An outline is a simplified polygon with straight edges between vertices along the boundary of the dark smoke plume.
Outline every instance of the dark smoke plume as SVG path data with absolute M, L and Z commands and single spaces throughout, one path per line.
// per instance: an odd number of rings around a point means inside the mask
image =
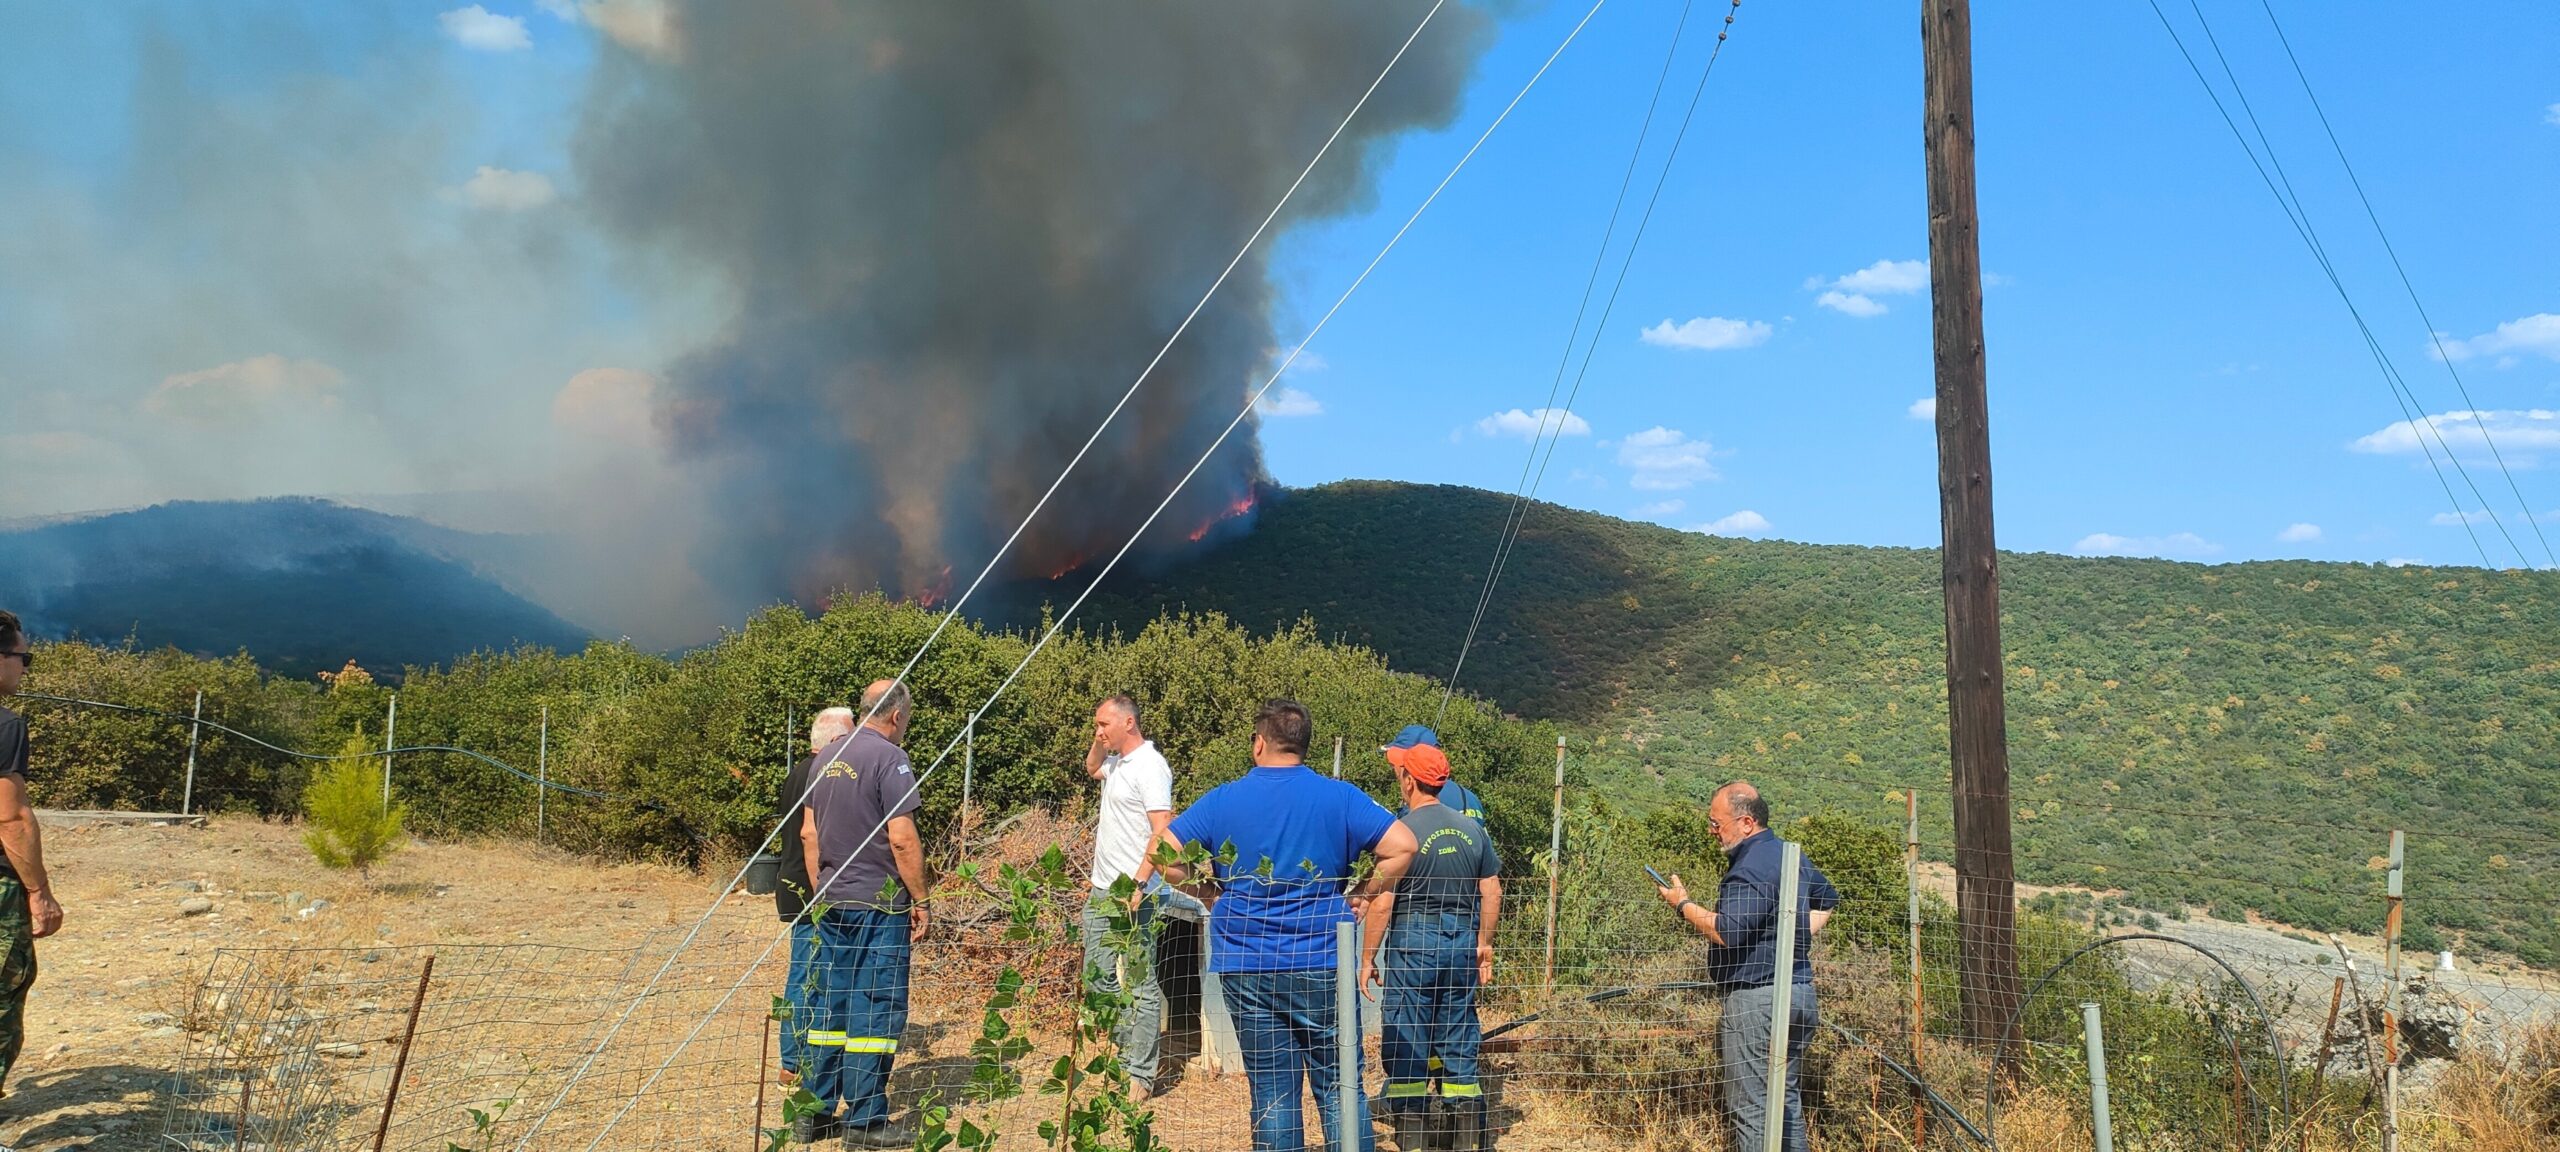
M 608 44 L 574 149 L 581 186 L 608 229 L 728 285 L 738 309 L 722 338 L 669 367 L 657 422 L 678 460 L 703 479 L 713 529 L 693 561 L 719 588 L 744 598 L 813 597 L 846 585 L 930 596 L 984 563 L 1419 21 L 1428 0 L 934 3 L 676 3 L 649 37 Z M 1264 238 L 1027 536 L 1007 576 L 1046 576 L 1116 548 L 1241 406 L 1276 345 Z M 1484 14 L 1453 4 L 1441 12 L 1291 205 L 1283 224 L 1362 208 L 1393 136 L 1449 121 L 1488 30 Z M 1171 546 L 1249 502 L 1263 471 L 1254 439 L 1239 434 L 1185 491 L 1150 542 Z

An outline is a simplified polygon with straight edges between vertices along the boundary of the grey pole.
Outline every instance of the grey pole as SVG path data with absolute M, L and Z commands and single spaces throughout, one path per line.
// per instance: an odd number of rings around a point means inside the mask
M 2100 1004 L 2083 1002 L 2084 1033 L 2091 1086 L 2091 1102 L 2095 1139 L 2094 1152 L 2112 1152 L 2112 1128 Z
M 397 698 L 395 692 L 390 699 L 387 713 L 383 776 L 383 809 L 387 814 L 391 801 L 392 769 L 392 750 L 395 745 L 393 740 L 396 729 L 396 708 Z
M 1360 926 L 1349 919 L 1336 925 L 1337 1014 L 1337 1152 L 1357 1152 L 1363 1146 L 1358 1138 L 1359 1108 L 1364 1087 L 1358 1070 L 1362 1034 L 1357 1023 L 1358 1001 L 1358 953 Z
M 547 796 L 547 735 L 548 709 L 546 704 L 541 710 L 540 733 L 538 739 L 537 825 L 535 838 L 537 846 L 543 841 L 545 823 Z
M 963 859 L 967 857 L 974 774 L 974 716 L 964 728 L 964 776 L 959 819 L 960 835 L 960 852 Z
M 2397 1152 L 2400 1147 L 2398 1117 L 2400 1089 L 2399 1064 L 2399 1026 L 2402 998 L 2401 938 L 2403 926 L 2405 833 L 2396 829 L 2390 835 L 2386 892 L 2384 1050 L 2385 1055 L 2382 1140 L 2383 1152 Z
M 1332 765 L 1332 777 L 1339 780 L 1342 776 L 1344 741 L 1343 737 L 1337 735 L 1334 741 Z
M 203 692 L 199 688 L 195 693 L 193 714 L 182 795 L 181 816 L 191 814 L 192 789 L 196 766 L 198 744 L 200 735 Z
M 1782 1152 L 1786 1130 L 1785 1117 L 1790 1023 L 1802 852 L 1794 841 L 1782 841 L 1776 924 L 1769 1055 L 1767 1073 L 1766 1112 L 1763 1119 L 1764 1152 Z

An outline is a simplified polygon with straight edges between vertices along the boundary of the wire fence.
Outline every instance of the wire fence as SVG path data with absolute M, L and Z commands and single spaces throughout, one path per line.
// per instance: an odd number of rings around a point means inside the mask
M 1455 1147 L 1469 1116 L 1503 1149 L 1733 1147 L 1732 1105 L 1768 1074 L 1730 1034 L 1767 1035 L 1769 1001 L 1710 986 L 1709 944 L 1680 925 L 1639 870 L 1564 866 L 1551 903 L 1544 873 L 1515 861 L 1484 979 L 1462 925 L 1390 926 L 1367 984 L 1358 963 L 1379 940 L 1355 933 L 1345 968 L 1330 935 L 1352 915 L 1334 899 L 1299 909 L 1309 966 L 1286 975 L 1222 972 L 1204 908 L 1179 895 L 1150 902 L 1144 954 L 1099 957 L 1128 997 L 1087 996 L 1089 893 L 1075 884 L 1009 890 L 992 865 L 1008 860 L 1028 875 L 1056 827 L 1024 827 L 973 853 L 979 865 L 940 880 L 931 932 L 907 952 L 901 1020 L 792 995 L 887 962 L 888 951 L 795 949 L 785 926 L 736 901 L 680 953 L 671 931 L 624 952 L 523 945 L 433 949 L 386 949 L 236 950 L 219 953 L 185 1023 L 192 1037 L 167 1111 L 170 1142 L 193 1150 L 482 1149 L 520 1142 L 546 1149 L 701 1147 L 761 1152 L 788 1138 L 792 1094 L 815 1078 L 806 1029 L 887 1040 L 886 1109 L 911 1120 L 937 1106 L 1009 1147 L 1057 1143 L 1040 1131 L 1102 1103 L 1122 1147 L 1137 1117 L 1160 1147 L 1246 1149 L 1287 1096 L 1304 1138 L 1321 1143 L 1338 1131 L 1344 1056 L 1355 1071 L 1355 1125 L 1396 1148 Z M 1811 995 L 1791 1019 L 1802 1117 L 1820 1149 L 2087 1147 L 2096 1123 L 2085 1005 L 2097 1004 L 2116 1147 L 2382 1148 L 2384 1133 L 2417 1135 L 2472 1126 L 2484 1077 L 2560 1082 L 2560 982 L 2521 967 L 2406 953 L 2396 980 L 2377 943 L 2111 907 L 2102 896 L 2031 892 L 2020 907 L 2018 1007 L 2007 1028 L 1968 1023 L 1963 934 L 1929 869 L 1895 861 L 1880 873 L 1836 876 L 1843 897 L 1810 941 Z M 1161 997 L 1153 1098 L 1120 1095 L 1105 1057 L 1137 1054 L 1126 1016 L 1142 1018 L 1131 972 L 1154 972 Z M 1357 1049 L 1340 1048 L 1338 997 L 1356 987 Z M 1012 1093 L 987 1092 L 990 1069 L 1017 1082 Z M 629 1016 L 611 1044 L 598 1044 L 607 1022 Z M 1042 1091 L 1061 1066 L 1073 1088 Z

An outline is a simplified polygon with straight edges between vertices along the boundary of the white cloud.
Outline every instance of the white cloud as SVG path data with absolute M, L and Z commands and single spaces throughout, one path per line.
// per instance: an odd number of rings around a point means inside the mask
M 1699 481 L 1719 479 L 1719 475 L 1711 463 L 1712 446 L 1708 441 L 1690 439 L 1683 432 L 1658 426 L 1628 436 L 1618 444 L 1616 461 L 1631 470 L 1630 488 L 1646 491 L 1672 491 L 1684 489 Z
M 1274 388 L 1264 394 L 1256 403 L 1256 412 L 1267 418 L 1309 417 L 1323 414 L 1324 409 L 1320 401 L 1310 394 L 1298 389 L 1283 386 Z
M 2384 566 L 2394 568 L 2413 566 L 2424 566 L 2427 562 L 2422 559 L 2405 557 L 2391 557 L 2382 562 Z
M 1475 430 L 1483 436 L 1514 436 L 1534 441 L 1542 435 L 1563 436 L 1587 436 L 1593 431 L 1586 420 L 1568 411 L 1542 408 L 1534 411 L 1515 409 L 1499 412 L 1475 422 Z
M 276 354 L 267 354 L 206 369 L 167 376 L 144 400 L 144 408 L 151 413 L 194 419 L 216 419 L 250 415 L 250 410 L 273 402 L 322 407 L 334 407 L 345 378 L 336 368 L 315 360 L 292 360 Z
M 548 178 L 540 173 L 516 171 L 482 165 L 473 176 L 456 189 L 449 190 L 448 197 L 474 208 L 499 211 L 524 211 L 547 204 L 556 198 L 556 190 Z
M 2555 126 L 2560 126 L 2560 103 L 2555 103 L 2548 106 L 2545 110 L 2545 122 Z
M 573 23 L 578 22 L 580 17 L 576 0 L 535 0 L 536 6 L 556 19 Z
M 495 15 L 479 5 L 475 5 L 443 12 L 438 17 L 439 24 L 446 35 L 465 48 L 493 52 L 521 51 L 531 47 L 531 41 L 522 18 Z
M 1869 318 L 1886 313 L 1889 307 L 1873 297 L 1916 294 L 1928 288 L 1928 265 L 1922 260 L 1896 261 L 1887 259 L 1834 279 L 1812 278 L 1805 283 L 1806 289 L 1820 291 L 1815 304 L 1858 318 Z
M 2459 526 L 2489 522 L 2493 518 L 2487 510 L 2470 510 L 2459 512 L 2439 512 L 2430 517 L 2430 524 L 2443 527 Z
M 1869 318 L 1887 313 L 1888 307 L 1866 295 L 1830 290 L 1822 293 L 1816 299 L 1817 306 L 1831 309 L 1858 318 Z
M 2493 331 L 2467 339 L 2446 338 L 2439 334 L 2444 358 L 2460 361 L 2480 356 L 2525 353 L 2535 354 L 2560 362 L 2560 314 L 2538 313 L 2533 315 L 2499 324 Z
M 1696 317 L 1676 325 L 1668 317 L 1656 325 L 1642 330 L 1641 339 L 1646 344 L 1690 350 L 1726 350 L 1752 347 L 1766 342 L 1774 331 L 1767 322 L 1713 317 Z
M 2278 533 L 2276 538 L 2279 542 L 2294 543 L 2302 543 L 2320 540 L 2323 534 L 2322 530 L 2318 525 L 2305 522 L 2299 522 L 2290 525 Z
M 2420 454 L 2423 447 L 2446 447 L 2466 457 L 2487 457 L 2492 442 L 2510 465 L 2533 466 L 2536 451 L 2560 449 L 2560 410 L 2532 409 L 2479 411 L 2459 410 L 2423 417 L 2420 421 L 2398 421 L 2349 443 L 2349 449 L 2356 452 L 2387 455 Z
M 1674 498 L 1644 505 L 1634 510 L 1632 514 L 1637 519 L 1657 519 L 1679 513 L 1686 508 L 1685 500 Z
M 1916 400 L 1906 408 L 1906 415 L 1912 420 L 1935 421 L 1936 399 L 1932 396 Z
M 2086 556 L 2137 556 L 2171 558 L 2198 558 L 2219 554 L 2221 547 L 2190 532 L 2181 532 L 2158 537 L 2129 537 L 2106 533 L 2093 533 L 2082 538 L 2072 547 L 2075 553 Z
M 1740 536 L 1764 533 L 1772 528 L 1771 522 L 1755 511 L 1744 509 L 1697 527 L 1695 531 L 1715 535 Z

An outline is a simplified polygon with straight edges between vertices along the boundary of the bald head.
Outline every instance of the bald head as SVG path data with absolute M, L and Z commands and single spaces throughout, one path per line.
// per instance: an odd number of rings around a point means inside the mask
M 813 719 L 810 731 L 810 749 L 812 753 L 820 751 L 827 745 L 853 732 L 858 721 L 853 709 L 838 706 L 822 709 Z
M 862 697 L 861 711 L 867 725 L 880 730 L 894 739 L 904 734 L 912 713 L 911 697 L 903 684 L 895 680 L 884 679 L 874 681 L 866 687 Z
M 1712 796 L 1709 813 L 1711 828 L 1721 845 L 1728 851 L 1769 826 L 1770 812 L 1768 804 L 1751 782 L 1738 780 L 1720 787 Z

